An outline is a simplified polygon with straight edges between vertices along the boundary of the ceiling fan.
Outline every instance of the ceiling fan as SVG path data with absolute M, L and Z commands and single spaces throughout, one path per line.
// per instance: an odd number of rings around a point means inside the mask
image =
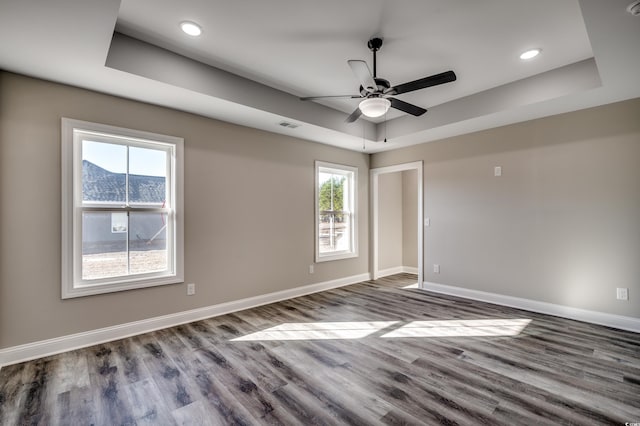
M 379 117 L 385 114 L 391 107 L 412 115 L 417 116 L 424 114 L 427 110 L 418 106 L 405 102 L 392 96 L 455 81 L 457 77 L 453 71 L 448 71 L 391 87 L 388 80 L 376 76 L 376 52 L 382 47 L 383 39 L 375 37 L 369 40 L 367 45 L 373 53 L 373 75 L 366 62 L 361 60 L 348 60 L 348 64 L 361 84 L 359 89 L 360 95 L 319 96 L 301 97 L 302 101 L 332 98 L 342 98 L 363 99 L 356 110 L 346 119 L 347 124 L 356 121 L 362 114 L 372 118 Z

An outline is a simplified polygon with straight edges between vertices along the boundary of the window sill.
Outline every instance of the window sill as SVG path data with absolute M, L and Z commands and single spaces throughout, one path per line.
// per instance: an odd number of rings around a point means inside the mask
M 320 256 L 316 255 L 315 262 L 317 263 L 331 261 L 347 259 L 352 258 L 357 258 L 359 253 L 355 252 L 342 252 L 338 253 L 325 255 Z
M 159 286 L 183 283 L 184 279 L 175 275 L 170 275 L 172 276 L 148 278 L 137 280 L 131 280 L 124 282 L 112 283 L 88 284 L 72 286 L 63 289 L 62 299 L 66 299 L 118 292 L 129 290 Z

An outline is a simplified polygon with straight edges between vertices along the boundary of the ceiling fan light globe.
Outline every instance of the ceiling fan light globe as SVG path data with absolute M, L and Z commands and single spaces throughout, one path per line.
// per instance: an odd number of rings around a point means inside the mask
M 390 107 L 391 103 L 388 99 L 384 98 L 377 97 L 375 98 L 369 98 L 364 100 L 360 102 L 359 107 L 363 115 L 372 118 L 380 117 L 386 113 Z

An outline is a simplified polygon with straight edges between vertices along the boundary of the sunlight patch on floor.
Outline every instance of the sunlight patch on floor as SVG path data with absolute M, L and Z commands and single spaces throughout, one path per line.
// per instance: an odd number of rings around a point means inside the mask
M 396 328 L 380 336 L 381 338 L 452 337 L 480 337 L 513 336 L 519 335 L 531 321 L 530 319 L 474 319 L 472 320 L 450 320 L 416 321 L 407 322 L 399 321 L 325 322 L 299 323 L 284 323 L 270 328 L 233 339 L 230 341 L 274 341 L 297 340 L 325 340 L 358 339 L 366 337 L 390 327 Z
M 231 341 L 253 341 L 276 340 L 317 340 L 340 339 L 357 339 L 362 338 L 399 322 L 397 321 L 367 321 L 365 322 L 325 322 L 303 323 L 285 323 L 257 332 L 233 339 Z
M 381 336 L 383 338 L 429 337 L 477 337 L 500 336 L 514 336 L 519 334 L 532 321 L 529 319 L 479 319 L 475 320 L 455 320 L 433 321 L 414 321 L 407 324 Z
M 404 289 L 418 289 L 419 287 L 417 282 L 413 284 L 412 284 L 402 287 Z

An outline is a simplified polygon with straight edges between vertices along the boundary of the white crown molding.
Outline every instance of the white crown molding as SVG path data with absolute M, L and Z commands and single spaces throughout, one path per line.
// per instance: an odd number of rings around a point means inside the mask
M 371 278 L 369 272 L 357 275 L 308 285 L 205 307 L 147 319 L 49 339 L 12 347 L 0 349 L 0 367 L 60 353 L 124 338 L 161 329 L 243 310 L 267 304 L 365 281 Z
M 481 291 L 446 285 L 428 282 L 422 282 L 422 289 L 438 293 L 456 296 L 469 299 L 522 309 L 539 313 L 552 315 L 620 329 L 640 333 L 640 318 L 630 317 L 583 309 L 522 298 Z

